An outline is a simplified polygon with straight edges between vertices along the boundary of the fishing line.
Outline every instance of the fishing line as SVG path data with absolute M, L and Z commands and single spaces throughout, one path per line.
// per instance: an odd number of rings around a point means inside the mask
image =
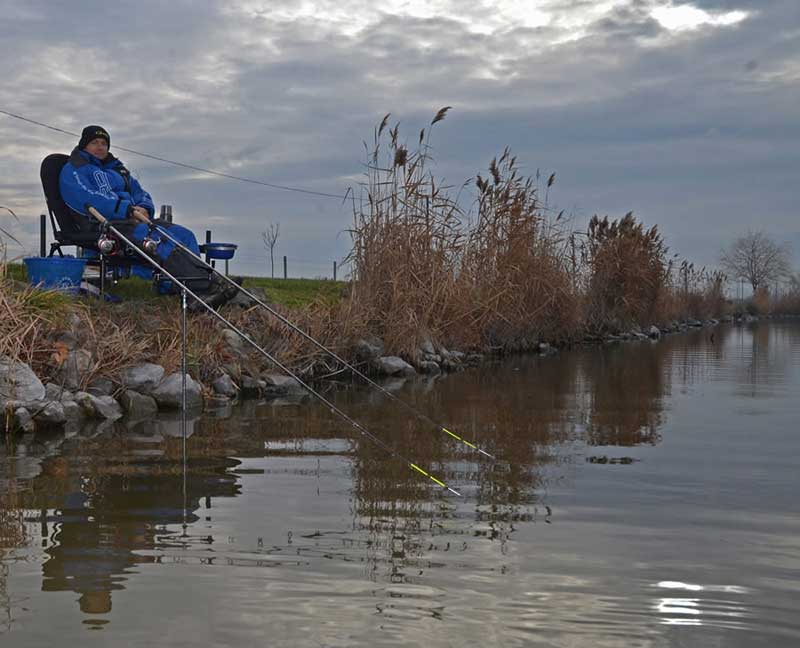
M 115 144 L 115 148 L 126 152 L 157 161 L 215 176 L 268 187 L 275 189 L 322 197 L 336 198 L 343 201 L 347 198 L 347 194 L 341 195 L 317 191 L 285 185 L 277 184 L 234 175 L 212 170 L 146 153 L 123 147 Z M 61 133 L 79 138 L 78 134 L 41 122 L 1 109 L 1 114 L 52 130 Z

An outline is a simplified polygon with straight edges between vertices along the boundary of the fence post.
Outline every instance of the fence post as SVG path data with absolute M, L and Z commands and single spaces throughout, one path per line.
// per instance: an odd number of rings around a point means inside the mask
M 336 281 L 337 279 L 337 263 L 334 259 L 333 264 L 333 280 Z
M 40 214 L 40 257 L 46 257 L 46 224 L 47 218 L 45 214 Z
M 285 254 L 283 257 L 283 271 L 284 279 L 288 279 L 287 268 L 287 257 Z

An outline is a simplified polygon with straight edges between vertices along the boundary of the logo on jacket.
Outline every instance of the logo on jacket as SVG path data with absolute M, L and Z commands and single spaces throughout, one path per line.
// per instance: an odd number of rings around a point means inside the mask
M 93 175 L 98 187 L 99 192 L 106 198 L 114 198 L 115 196 L 107 176 L 106 173 L 101 170 L 96 170 Z

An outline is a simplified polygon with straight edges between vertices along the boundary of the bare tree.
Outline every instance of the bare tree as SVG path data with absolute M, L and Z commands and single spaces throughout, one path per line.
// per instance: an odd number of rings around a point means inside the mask
M 788 245 L 781 245 L 773 241 L 762 231 L 749 231 L 747 235 L 738 239 L 727 249 L 722 252 L 720 258 L 721 265 L 727 274 L 734 279 L 744 279 L 750 283 L 754 292 L 760 287 L 765 286 L 774 281 L 791 276 L 791 251 Z
M 274 278 L 274 250 L 279 234 L 279 223 L 270 223 L 268 229 L 261 233 L 265 249 L 269 251 L 271 266 L 271 277 Z

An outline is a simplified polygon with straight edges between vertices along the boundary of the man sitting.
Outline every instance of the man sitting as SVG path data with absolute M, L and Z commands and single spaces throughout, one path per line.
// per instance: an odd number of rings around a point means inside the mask
M 151 224 L 169 231 L 169 235 L 194 253 L 199 255 L 199 246 L 193 233 L 187 228 L 159 219 L 153 220 L 155 209 L 150 195 L 130 173 L 120 160 L 110 153 L 110 135 L 102 126 L 91 125 L 83 129 L 80 140 L 61 171 L 59 182 L 62 198 L 70 209 L 93 220 L 86 210 L 87 204 L 97 210 L 123 235 L 142 249 L 142 242 L 148 238 L 158 243 L 154 255 L 157 263 L 192 290 L 199 284 L 207 294 L 204 298 L 205 303 L 213 307 L 223 304 L 235 295 L 236 289 L 230 287 L 214 275 L 209 282 L 209 269 L 161 234 Z

